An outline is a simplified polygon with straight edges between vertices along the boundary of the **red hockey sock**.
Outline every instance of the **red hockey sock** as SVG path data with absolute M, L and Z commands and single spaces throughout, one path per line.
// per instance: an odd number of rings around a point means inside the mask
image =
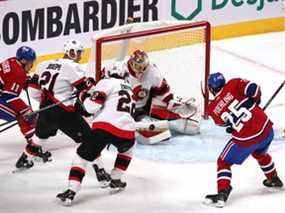
M 78 192 L 80 190 L 82 181 L 85 175 L 85 169 L 82 168 L 78 166 L 72 166 L 69 174 L 69 189 L 74 190 L 72 191 Z
M 272 157 L 268 154 L 263 154 L 253 153 L 252 155 L 258 162 L 262 170 L 267 178 L 267 179 L 271 180 L 273 176 L 276 176 L 277 174 L 274 163 L 272 160 Z
M 231 165 L 225 162 L 220 158 L 219 158 L 217 162 L 217 167 L 218 165 L 217 172 L 217 182 L 218 192 L 219 192 L 229 187 L 231 182 L 232 173 L 231 172 Z
M 132 156 L 130 155 L 125 154 L 121 153 L 118 153 L 117 156 L 115 163 L 115 168 L 119 169 L 123 171 L 126 171 L 129 165 L 132 158 Z

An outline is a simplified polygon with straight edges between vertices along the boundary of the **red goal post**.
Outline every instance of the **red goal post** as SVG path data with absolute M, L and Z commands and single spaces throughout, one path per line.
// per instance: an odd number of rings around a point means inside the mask
M 186 60 L 175 66 L 180 68 L 180 65 L 190 64 L 188 68 L 192 70 L 188 74 L 189 79 L 197 78 L 198 84 L 195 83 L 195 87 L 191 89 L 190 93 L 194 90 L 202 96 L 201 102 L 203 102 L 201 108 L 201 114 L 206 119 L 208 118 L 207 109 L 209 98 L 209 92 L 206 84 L 210 70 L 210 54 L 211 32 L 211 27 L 209 22 L 202 21 L 193 23 L 185 22 L 163 22 L 163 24 L 155 22 L 152 28 L 152 23 L 136 23 L 123 26 L 105 33 L 101 35 L 97 35 L 92 38 L 92 44 L 91 55 L 89 64 L 91 69 L 96 72 L 96 80 L 99 80 L 103 62 L 116 58 L 117 53 L 122 49 L 122 45 L 125 41 L 129 45 L 125 51 L 125 55 L 121 56 L 121 61 L 135 49 L 142 49 L 149 53 L 149 52 L 158 53 L 159 58 L 163 60 L 164 54 L 163 52 L 168 52 L 169 49 L 174 49 L 176 52 L 170 54 L 174 57 L 174 61 L 179 58 L 183 58 L 191 52 Z M 182 56 L 176 56 L 177 49 L 182 48 Z M 187 83 L 183 80 L 179 80 L 185 83 L 185 89 L 182 88 L 183 91 L 188 89 Z M 200 84 L 202 83 L 205 97 L 203 97 Z M 166 56 L 165 58 L 165 63 L 171 63 Z M 203 56 L 196 59 L 196 53 Z M 186 46 L 191 48 L 188 50 L 183 48 Z M 165 73 L 170 73 L 174 71 L 170 70 Z M 137 27 L 137 32 L 133 29 Z M 153 60 L 151 56 L 149 60 Z M 171 87 L 172 87 L 171 82 L 169 82 Z M 192 63 L 191 60 L 196 61 Z M 175 84 L 181 84 L 179 82 Z M 200 78 L 197 77 L 199 74 Z

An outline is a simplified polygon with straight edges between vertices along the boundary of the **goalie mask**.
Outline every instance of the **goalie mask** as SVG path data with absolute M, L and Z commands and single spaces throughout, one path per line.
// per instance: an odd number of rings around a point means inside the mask
M 130 55 L 129 64 L 130 66 L 135 73 L 137 78 L 141 79 L 145 72 L 146 72 L 149 65 L 149 61 L 148 56 L 144 51 L 140 50 L 135 50 L 131 56 Z
M 69 40 L 64 43 L 64 52 L 68 57 L 76 62 L 79 62 L 83 53 L 83 45 L 79 42 L 75 40 Z

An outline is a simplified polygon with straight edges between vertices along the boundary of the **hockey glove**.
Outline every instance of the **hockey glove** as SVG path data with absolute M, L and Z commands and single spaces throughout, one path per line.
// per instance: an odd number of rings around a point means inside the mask
M 182 98 L 178 97 L 177 98 L 170 100 L 170 101 L 167 107 L 168 110 L 179 115 L 180 117 L 185 119 L 190 118 L 196 114 L 197 112 L 197 107 L 194 98 L 190 98 L 186 100 L 182 100 Z
M 230 134 L 233 134 L 231 133 L 235 130 L 230 126 L 226 127 L 226 132 Z
M 28 109 L 28 110 L 24 112 L 24 113 L 19 116 L 19 120 L 22 121 L 23 121 L 29 124 L 30 125 L 35 125 L 37 117 L 38 117 L 38 113 L 32 113 L 34 112 L 30 109 Z
M 88 117 L 89 117 L 93 114 L 88 113 L 82 103 L 78 100 L 76 100 L 74 107 L 75 105 L 75 111 L 78 112 L 81 116 Z
M 224 126 L 225 128 L 226 126 L 226 132 L 230 134 L 232 134 L 233 130 L 234 132 L 234 127 L 233 129 L 232 125 L 229 120 L 227 120 Z
M 84 90 L 83 90 L 79 93 L 78 98 L 79 101 L 83 104 L 86 99 L 87 98 L 91 96 L 89 92 L 88 94 L 88 90 L 86 89 Z

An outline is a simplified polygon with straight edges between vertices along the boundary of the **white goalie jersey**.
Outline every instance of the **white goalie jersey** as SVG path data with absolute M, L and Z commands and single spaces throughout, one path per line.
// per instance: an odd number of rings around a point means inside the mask
M 128 63 L 128 61 L 127 61 L 123 63 L 123 70 L 124 68 L 127 73 L 129 73 L 129 78 L 128 76 L 127 80 L 130 84 L 132 87 L 135 99 L 136 99 L 136 108 L 141 108 L 145 106 L 150 95 L 150 91 L 151 92 L 153 93 L 151 95 L 155 96 L 157 100 L 158 100 L 160 105 L 167 106 L 167 104 L 173 97 L 173 96 L 167 83 L 164 77 L 162 76 L 157 67 L 154 63 L 150 63 L 141 80 L 136 77 L 134 72 Z

